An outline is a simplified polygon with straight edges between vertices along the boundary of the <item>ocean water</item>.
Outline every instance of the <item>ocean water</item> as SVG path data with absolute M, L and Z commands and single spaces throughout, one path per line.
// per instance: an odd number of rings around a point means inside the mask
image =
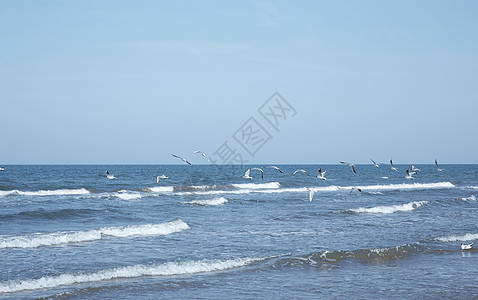
M 114 298 L 173 299 L 294 299 L 343 298 L 363 299 L 376 298 L 438 298 L 469 299 L 478 297 L 478 250 L 461 251 L 460 243 L 471 243 L 478 239 L 478 165 L 443 165 L 440 173 L 434 165 L 418 165 L 420 172 L 411 179 L 405 179 L 405 165 L 399 165 L 396 173 L 387 166 L 357 165 L 355 176 L 348 166 L 338 165 L 280 165 L 285 175 L 266 167 L 263 181 L 257 171 L 251 171 L 252 180 L 240 177 L 247 168 L 265 166 L 223 167 L 204 165 L 8 166 L 0 174 L 0 297 L 10 299 L 109 299 Z M 318 167 L 327 170 L 325 182 L 316 177 Z M 311 176 L 292 174 L 296 169 L 306 169 Z M 169 177 L 156 184 L 156 176 L 163 174 Z M 106 179 L 105 170 L 115 175 L 115 179 Z M 308 188 L 315 192 L 311 203 Z

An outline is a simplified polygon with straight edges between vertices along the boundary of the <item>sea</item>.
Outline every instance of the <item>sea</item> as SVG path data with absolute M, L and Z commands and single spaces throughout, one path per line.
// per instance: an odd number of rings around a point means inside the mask
M 478 299 L 478 241 L 472 250 L 461 250 L 460 243 L 469 244 L 478 240 L 478 165 L 440 165 L 441 172 L 433 165 L 415 165 L 421 170 L 410 179 L 404 178 L 409 165 L 396 165 L 397 171 L 384 164 L 377 168 L 371 164 L 355 165 L 356 175 L 348 165 L 278 165 L 283 174 L 267 165 L 224 166 L 183 164 L 179 165 L 7 165 L 0 173 L 0 298 L 11 299 L 359 299 Z M 242 177 L 246 170 L 255 167 L 265 171 L 251 170 L 251 180 Z M 316 177 L 318 168 L 325 172 L 326 181 Z M 106 178 L 105 171 L 115 175 L 113 179 Z M 306 170 L 309 176 L 302 172 L 291 175 L 298 169 Z M 162 174 L 169 178 L 156 180 Z

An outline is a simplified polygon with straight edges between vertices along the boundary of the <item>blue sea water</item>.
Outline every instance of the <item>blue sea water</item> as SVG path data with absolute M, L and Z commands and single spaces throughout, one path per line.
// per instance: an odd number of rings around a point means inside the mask
M 478 252 L 474 250 L 462 251 L 459 243 L 470 243 L 478 239 L 478 165 L 443 165 L 440 173 L 434 165 L 418 165 L 420 171 L 411 179 L 405 179 L 405 165 L 395 166 L 399 169 L 396 173 L 387 166 L 356 165 L 357 175 L 344 165 L 280 165 L 284 175 L 266 166 L 223 167 L 181 165 L 7 166 L 0 174 L 0 297 L 13 299 L 36 298 L 109 299 L 113 298 L 172 299 L 241 299 L 396 298 L 443 298 L 466 299 L 478 297 Z M 264 180 L 256 170 L 251 172 L 252 180 L 240 177 L 248 167 L 264 167 Z M 325 182 L 316 177 L 318 167 L 327 170 Z M 300 173 L 292 175 L 296 169 L 305 169 L 311 176 Z M 157 183 L 156 176 L 163 174 L 169 177 Z M 115 175 L 115 179 L 106 179 L 105 170 Z M 308 188 L 315 192 L 311 203 Z

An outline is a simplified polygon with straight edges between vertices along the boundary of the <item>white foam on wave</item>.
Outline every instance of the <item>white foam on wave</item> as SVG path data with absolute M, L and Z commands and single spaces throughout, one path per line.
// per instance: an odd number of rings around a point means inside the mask
M 478 233 L 467 233 L 469 234 L 454 236 L 447 236 L 435 238 L 435 240 L 442 242 L 453 242 L 462 241 L 462 242 L 478 240 Z
M 186 262 L 170 262 L 158 265 L 139 265 L 116 268 L 87 273 L 71 274 L 63 274 L 56 276 L 47 276 L 37 279 L 29 279 L 18 281 L 5 282 L 0 284 L 0 293 L 10 293 L 28 290 L 35 290 L 82 283 L 107 281 L 117 279 L 135 278 L 147 276 L 174 276 L 192 274 L 216 272 L 245 266 L 249 264 L 267 259 L 268 258 L 239 258 L 228 260 L 192 261 Z
M 280 187 L 280 183 L 278 182 L 271 182 L 267 183 L 259 183 L 261 184 L 253 183 L 233 184 L 231 185 L 234 187 L 240 189 L 256 190 L 257 189 L 277 189 Z
M 118 192 L 113 194 L 113 196 L 119 198 L 123 200 L 134 200 L 142 198 L 142 196 L 140 193 L 134 192 L 132 193 L 125 190 L 122 190 Z
M 146 190 L 151 192 L 158 193 L 170 193 L 174 192 L 174 187 L 172 186 L 159 186 L 155 187 L 152 187 L 146 188 Z
M 361 208 L 352 209 L 348 210 L 350 211 L 358 213 L 382 214 L 391 214 L 397 212 L 403 212 L 412 211 L 422 206 L 427 203 L 429 202 L 426 201 L 415 201 L 417 202 L 412 202 L 404 204 L 399 205 L 385 206 L 380 206 L 368 208 L 360 207 Z
M 478 186 L 467 186 L 464 188 L 469 189 L 478 190 Z
M 28 191 L 13 190 L 7 191 L 0 191 L 0 196 L 16 195 L 29 196 L 48 196 L 52 195 L 56 196 L 67 195 L 75 195 L 90 194 L 90 192 L 83 188 L 79 188 L 81 189 L 68 189 L 50 190 Z
M 74 243 L 87 242 L 101 239 L 105 236 L 122 237 L 144 236 L 159 235 L 166 235 L 186 230 L 190 228 L 186 223 L 179 219 L 169 222 L 157 224 L 135 225 L 123 227 L 110 227 L 84 231 L 62 232 L 57 232 L 51 233 L 9 237 L 5 238 L 0 241 L 0 249 L 5 248 L 34 248 L 42 246 L 50 246 Z
M 184 202 L 183 203 L 189 204 L 200 205 L 209 206 L 213 206 L 222 205 L 228 202 L 229 201 L 225 198 L 222 197 L 218 198 L 217 198 L 205 200 L 196 200 Z
M 476 197 L 473 195 L 472 195 L 468 197 L 459 198 L 459 200 L 468 201 L 476 201 Z

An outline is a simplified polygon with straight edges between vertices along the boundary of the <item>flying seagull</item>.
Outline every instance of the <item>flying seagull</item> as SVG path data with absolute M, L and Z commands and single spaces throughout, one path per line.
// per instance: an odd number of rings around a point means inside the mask
M 351 167 L 353 173 L 356 174 L 355 165 L 353 163 L 349 163 L 344 161 L 340 161 L 341 164 L 345 164 Z
M 174 157 L 180 159 L 190 165 L 193 165 L 191 163 L 184 158 L 181 157 L 173 154 L 170 154 Z
M 357 190 L 360 194 L 362 192 L 361 188 L 358 188 L 352 187 L 349 193 L 349 194 L 353 192 L 355 190 Z
M 413 172 L 412 174 L 410 174 L 408 169 L 405 170 L 406 175 L 405 178 L 408 179 L 412 179 L 414 178 L 410 175 L 415 174 L 417 173 Z
M 208 162 L 211 162 L 210 158 L 204 153 L 202 151 L 198 150 L 197 150 L 192 153 L 197 154 L 201 154 L 202 156 L 207 158 Z
M 168 177 L 167 176 L 163 174 L 164 175 L 158 176 L 157 177 L 157 182 L 158 184 L 160 180 L 163 179 L 168 179 Z
M 327 171 L 323 171 L 323 173 L 320 167 L 318 170 L 318 173 L 317 177 L 323 180 L 327 180 L 326 179 L 325 175 Z
M 261 179 L 263 180 L 264 171 L 262 169 L 258 168 L 251 168 L 251 170 L 257 170 L 261 172 Z
M 417 173 L 421 170 L 420 169 L 416 167 L 413 165 L 412 164 L 411 169 L 412 171 Z
M 0 171 L 4 171 L 6 169 L 4 167 L 0 167 Z
M 379 164 L 377 164 L 371 157 L 370 159 L 375 167 L 378 168 L 379 168 Z
M 276 170 L 282 174 L 283 175 L 285 174 L 276 166 L 269 166 L 269 168 L 272 168 Z
M 252 179 L 252 177 L 250 175 L 251 169 L 249 168 L 242 177 L 246 179 Z
M 309 191 L 309 201 L 312 202 L 314 194 L 314 190 L 309 188 L 306 189 Z
M 297 174 L 299 172 L 305 173 L 309 178 L 309 174 L 304 170 L 300 169 L 295 171 L 294 171 L 293 175 Z
M 107 178 L 110 179 L 115 179 L 115 178 L 114 174 L 110 174 L 109 171 L 106 171 L 105 173 Z
M 397 167 L 396 169 L 393 164 L 392 159 L 390 159 L 391 169 L 391 170 L 396 171 L 397 171 Z
M 461 243 L 461 249 L 464 250 L 468 250 L 472 249 L 472 247 L 473 243 L 467 244 L 465 244 Z
M 437 169 L 438 172 L 442 172 L 443 170 L 439 168 L 436 158 L 435 160 L 435 164 L 437 168 Z

